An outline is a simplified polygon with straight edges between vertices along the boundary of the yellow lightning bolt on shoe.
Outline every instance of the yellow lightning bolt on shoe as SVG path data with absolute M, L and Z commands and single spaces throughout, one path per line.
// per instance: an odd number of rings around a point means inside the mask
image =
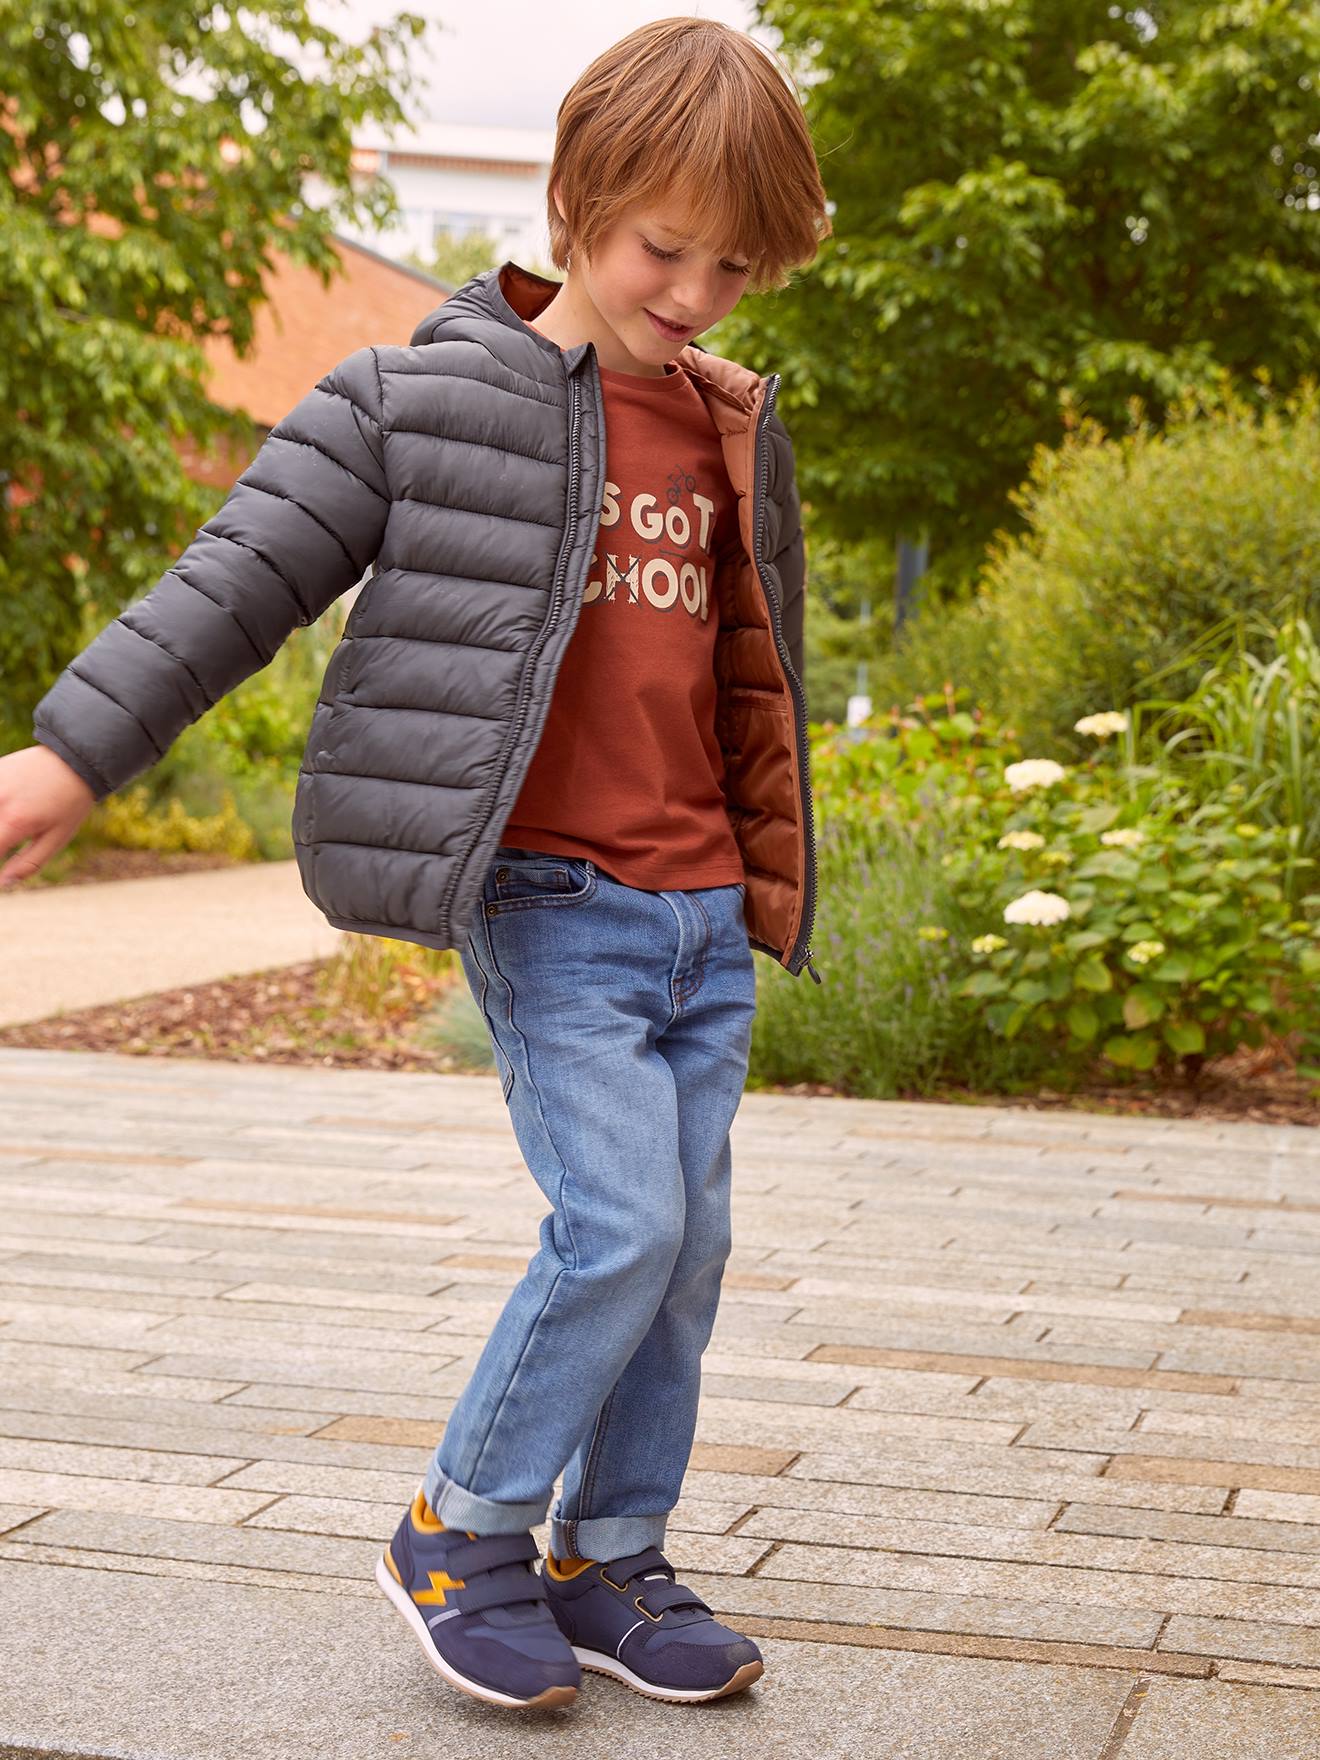
M 445 1572 L 428 1571 L 428 1576 L 432 1586 L 431 1590 L 419 1590 L 414 1592 L 413 1599 L 420 1604 L 445 1604 L 447 1590 L 465 1588 L 465 1580 L 452 1578 Z

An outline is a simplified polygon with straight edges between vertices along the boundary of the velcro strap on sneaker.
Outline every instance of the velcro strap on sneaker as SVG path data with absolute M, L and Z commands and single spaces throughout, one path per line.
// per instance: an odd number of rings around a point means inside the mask
M 445 1568 L 451 1577 L 465 1578 L 506 1565 L 536 1559 L 539 1555 L 538 1544 L 529 1530 L 517 1533 L 492 1535 L 457 1543 L 446 1551 Z
M 626 1584 L 632 1577 L 658 1571 L 668 1574 L 672 1580 L 673 1570 L 659 1548 L 654 1545 L 649 1545 L 636 1552 L 607 1561 L 602 1567 L 615 1584 Z
M 473 1579 L 453 1599 L 464 1613 L 478 1612 L 488 1607 L 513 1605 L 517 1603 L 548 1600 L 547 1591 L 539 1574 L 531 1571 L 521 1572 L 507 1567 L 494 1573 Z
M 676 1582 L 651 1582 L 636 1584 L 643 1591 L 638 1598 L 642 1607 L 654 1617 L 660 1616 L 668 1608 L 687 1606 L 703 1609 L 708 1613 L 714 1612 L 697 1594 Z

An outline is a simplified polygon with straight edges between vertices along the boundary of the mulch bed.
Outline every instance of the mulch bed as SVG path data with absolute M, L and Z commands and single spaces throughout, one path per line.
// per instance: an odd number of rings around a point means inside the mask
M 332 990 L 325 980 L 333 961 L 318 960 L 0 1028 L 0 1045 L 214 1058 L 222 1060 L 468 1074 L 475 1066 L 425 1036 L 431 1012 L 463 977 L 408 968 L 399 973 L 376 1013 L 352 1006 Z M 1147 1087 L 1126 1083 L 1095 1085 L 1070 1093 L 1041 1090 L 1015 1095 L 988 1095 L 949 1085 L 935 1093 L 901 1098 L 995 1106 L 1308 1125 L 1320 1125 L 1320 1104 L 1313 1083 L 1297 1074 L 1285 1047 L 1276 1043 L 1260 1050 L 1245 1050 L 1206 1066 L 1195 1085 Z M 804 1096 L 831 1096 L 840 1092 L 826 1084 L 805 1082 L 778 1087 L 771 1091 Z
M 1196 1083 L 1152 1088 L 1129 1085 L 1093 1085 L 1072 1094 L 1043 1090 L 1020 1096 L 986 1095 L 953 1088 L 927 1098 L 991 1106 L 1024 1106 L 1042 1110 L 1069 1110 L 1188 1119 L 1320 1126 L 1320 1103 L 1314 1082 L 1298 1075 L 1286 1051 L 1276 1047 L 1263 1051 L 1241 1051 L 1207 1066 Z
M 394 984 L 377 1013 L 355 1008 L 327 992 L 326 973 L 332 962 L 322 959 L 81 1010 L 0 1028 L 0 1045 L 210 1058 L 246 1062 L 314 1064 L 325 1067 L 455 1072 L 471 1067 L 444 1051 L 424 1046 L 415 1038 L 428 1010 L 456 981 L 449 975 L 433 979 L 410 969 L 406 981 Z

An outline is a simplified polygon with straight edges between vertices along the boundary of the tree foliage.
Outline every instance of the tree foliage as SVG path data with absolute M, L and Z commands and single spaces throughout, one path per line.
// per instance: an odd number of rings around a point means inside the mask
M 932 561 L 953 576 L 970 568 L 995 528 L 1016 526 L 1008 499 L 1039 444 L 1054 445 L 1082 414 L 1122 430 L 1135 397 L 1156 424 L 1180 393 L 1211 387 L 1224 372 L 1263 402 L 1313 369 L 1320 328 L 1320 7 L 1308 0 L 1151 0 L 1143 9 L 1083 0 L 761 0 L 758 23 L 775 28 L 805 101 L 836 228 L 814 264 L 774 299 L 748 302 L 728 320 L 721 341 L 785 375 L 781 409 L 798 443 L 803 486 L 816 518 L 844 540 L 931 532 Z
M 203 446 L 247 427 L 206 396 L 201 338 L 226 336 L 240 357 L 251 352 L 255 314 L 276 251 L 314 268 L 327 285 L 339 261 L 330 236 L 342 219 L 378 224 L 397 210 L 392 191 L 381 181 L 362 186 L 349 174 L 353 130 L 366 118 L 406 121 L 401 102 L 413 85 L 406 50 L 424 21 L 404 12 L 355 45 L 310 20 L 305 0 L 258 0 L 238 13 L 205 2 L 195 9 L 167 0 L 0 0 L 0 402 L 6 413 L 0 437 L 0 721 L 10 739 L 23 736 L 31 706 L 95 627 L 155 580 L 215 502 L 188 477 L 175 445 L 188 436 Z M 331 193 L 321 208 L 302 200 L 304 179 L 314 170 Z

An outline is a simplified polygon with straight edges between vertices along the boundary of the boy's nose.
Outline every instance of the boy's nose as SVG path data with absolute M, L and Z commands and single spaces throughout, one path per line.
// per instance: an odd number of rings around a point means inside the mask
M 694 270 L 686 272 L 681 282 L 672 282 L 665 315 L 689 325 L 698 325 L 704 314 L 713 308 L 716 298 L 718 271 L 713 269 L 704 275 Z

